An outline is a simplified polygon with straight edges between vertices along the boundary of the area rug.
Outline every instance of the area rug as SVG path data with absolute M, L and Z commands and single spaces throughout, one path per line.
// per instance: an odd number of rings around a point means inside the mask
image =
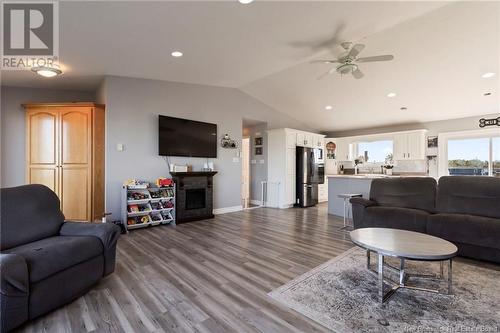
M 500 332 L 500 271 L 489 268 L 478 267 L 462 260 L 454 260 L 453 265 L 453 295 L 444 295 L 414 290 L 400 289 L 382 306 L 377 300 L 377 278 L 366 270 L 366 252 L 359 248 L 354 248 L 323 264 L 269 293 L 269 296 L 335 332 Z M 408 261 L 408 271 L 428 274 L 439 272 L 439 264 L 434 262 L 422 262 Z M 446 289 L 447 284 L 415 280 L 425 287 Z M 376 257 L 372 253 L 372 263 L 376 264 Z M 397 265 L 393 260 L 392 264 Z

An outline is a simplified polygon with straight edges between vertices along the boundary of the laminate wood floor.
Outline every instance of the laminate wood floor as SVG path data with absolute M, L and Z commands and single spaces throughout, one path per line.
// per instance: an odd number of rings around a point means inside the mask
M 328 215 L 326 204 L 321 204 L 316 207 L 304 209 L 280 209 L 261 208 L 219 215 L 215 219 L 172 226 L 161 226 L 132 231 L 119 239 L 116 272 L 104 279 L 87 294 L 72 303 L 22 327 L 19 332 L 269 332 L 325 332 L 329 330 L 267 297 L 268 292 L 352 247 L 348 232 L 339 229 L 343 222 L 339 219 Z

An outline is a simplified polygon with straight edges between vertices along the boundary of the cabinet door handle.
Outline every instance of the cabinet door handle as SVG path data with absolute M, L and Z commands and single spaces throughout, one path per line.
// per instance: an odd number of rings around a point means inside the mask
M 406 153 L 405 154 L 404 152 L 403 157 L 406 158 Z
M 408 153 L 408 158 L 410 158 L 410 153 Z

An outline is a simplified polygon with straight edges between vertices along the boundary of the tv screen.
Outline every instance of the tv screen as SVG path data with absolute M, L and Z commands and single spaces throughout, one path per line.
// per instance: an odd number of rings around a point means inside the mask
M 217 158 L 217 125 L 209 123 L 159 115 L 159 155 L 166 156 L 179 156 L 196 157 Z

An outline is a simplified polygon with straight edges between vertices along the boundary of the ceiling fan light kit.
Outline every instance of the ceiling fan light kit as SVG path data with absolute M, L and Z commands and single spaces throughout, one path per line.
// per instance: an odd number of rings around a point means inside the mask
M 318 60 L 310 62 L 312 63 L 322 63 L 327 64 L 340 63 L 337 67 L 320 76 L 318 79 L 321 79 L 327 75 L 334 73 L 335 71 L 342 75 L 351 74 L 356 79 L 361 79 L 364 75 L 360 69 L 357 63 L 377 62 L 384 61 L 389 61 L 394 59 L 394 55 L 383 55 L 358 58 L 359 53 L 365 48 L 365 44 L 354 44 L 350 42 L 344 42 L 340 45 L 347 51 L 342 56 L 337 59 L 329 60 Z

